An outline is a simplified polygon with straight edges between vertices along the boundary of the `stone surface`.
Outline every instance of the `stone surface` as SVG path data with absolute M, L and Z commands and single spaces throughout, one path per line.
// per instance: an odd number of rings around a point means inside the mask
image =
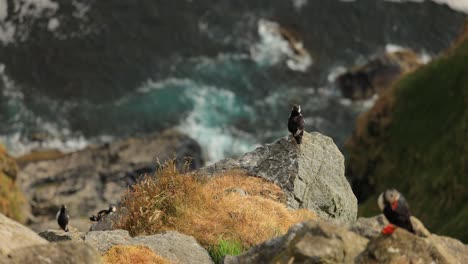
M 357 200 L 353 193 L 349 184 L 344 175 L 344 157 L 330 138 L 315 132 L 311 133 L 305 132 L 301 146 L 296 144 L 287 138 L 282 138 L 271 144 L 262 146 L 253 151 L 246 154 L 238 160 L 226 159 L 199 170 L 203 174 L 214 175 L 225 170 L 242 169 L 253 175 L 259 176 L 272 181 L 279 185 L 286 193 L 288 207 L 293 209 L 308 208 L 324 218 L 336 219 L 342 221 L 352 221 L 356 219 L 357 211 Z
M 34 231 L 38 233 L 42 232 L 46 230 L 52 230 L 59 229 L 58 223 L 57 223 L 56 219 L 46 220 L 45 221 L 40 218 L 38 218 L 42 221 L 38 221 L 30 224 L 27 226 Z M 93 223 L 88 220 L 90 219 L 82 218 L 71 218 L 70 221 L 69 225 L 69 229 L 77 231 L 84 232 L 88 231 L 90 227 Z
M 371 98 L 374 94 L 378 94 L 385 90 L 395 81 L 403 75 L 413 70 L 422 65 L 422 62 L 419 56 L 411 50 L 399 50 L 399 51 L 384 53 L 372 59 L 365 64 L 354 68 L 339 76 L 336 81 L 344 97 L 354 100 L 359 100 Z
M 89 227 L 89 231 L 99 231 L 114 230 L 114 223 L 118 221 L 127 211 L 127 209 L 122 207 L 121 207 L 116 210 L 118 211 L 105 216 L 98 222 L 93 222 L 90 228 Z
M 295 263 L 352 263 L 355 257 L 359 255 L 365 248 L 368 240 L 344 228 L 320 220 L 307 222 L 295 225 L 290 229 L 286 235 L 273 239 L 251 249 L 244 254 L 238 257 L 230 257 L 225 259 L 224 263 L 228 264 L 253 263 L 292 263 L 291 260 Z
M 112 231 L 99 231 L 87 232 L 84 236 L 84 241 L 94 247 L 102 254 L 103 254 L 113 246 L 118 245 L 139 245 L 146 246 L 153 250 L 155 253 L 172 261 L 175 263 L 212 263 L 212 260 L 206 250 L 200 246 L 196 240 L 192 237 L 173 231 L 147 236 L 130 237 L 128 232 L 123 230 L 114 230 Z
M 149 236 L 143 236 L 135 237 L 132 241 L 132 245 L 143 245 L 148 247 L 154 251 L 155 253 L 172 261 L 175 263 L 183 263 L 200 264 L 213 263 L 207 251 L 199 245 L 197 241 L 193 237 L 178 233 L 179 232 L 170 231 L 162 234 L 158 234 Z
M 9 263 L 20 264 L 30 263 L 39 264 L 64 263 L 69 264 L 97 264 L 101 263 L 101 258 L 98 252 L 93 247 L 82 242 L 67 241 L 67 242 L 52 243 L 45 245 L 37 245 L 13 250 L 9 255 Z
M 416 231 L 416 235 L 399 228 L 390 236 L 380 234 L 381 230 L 388 222 L 380 215 L 372 218 L 360 218 L 354 223 L 339 224 L 322 220 L 313 221 L 297 224 L 290 229 L 287 234 L 265 242 L 251 249 L 242 255 L 237 257 L 229 256 L 224 259 L 224 263 L 229 264 L 258 263 L 352 263 L 358 264 L 379 263 L 391 263 L 395 264 L 406 263 L 468 263 L 468 246 L 455 239 L 435 235 L 430 233 L 419 220 L 413 217 L 412 221 Z
M 376 216 L 368 218 L 359 218 L 354 222 L 347 224 L 347 228 L 352 231 L 360 235 L 369 239 L 375 237 L 380 236 L 382 229 L 390 223 L 388 221 L 383 214 Z M 420 220 L 415 217 L 411 217 L 411 221 L 414 229 L 417 235 L 423 237 L 428 237 L 431 235 L 430 233 L 421 222 Z
M 103 254 L 114 245 L 130 245 L 132 239 L 129 234 L 127 230 L 115 230 L 111 231 L 99 231 L 87 232 L 84 236 L 84 241 L 92 246 L 100 252 L 100 254 Z
M 100 210 L 108 208 L 110 204 L 117 205 L 123 192 L 136 181 L 139 176 L 145 173 L 151 173 L 156 169 L 158 160 L 162 161 L 173 158 L 177 152 L 177 160 L 181 161 L 186 157 L 193 157 L 192 168 L 199 168 L 203 163 L 200 146 L 193 140 L 186 136 L 174 131 L 167 131 L 162 133 L 136 139 L 119 140 L 113 143 L 97 147 L 92 147 L 51 160 L 37 161 L 24 164 L 18 176 L 19 183 L 26 194 L 37 222 L 43 222 L 49 220 L 53 220 L 60 204 L 67 204 L 71 225 L 77 219 L 85 219 Z
M 75 232 L 70 230 L 70 232 L 65 232 L 62 230 L 51 230 L 51 229 L 39 233 L 39 236 L 43 237 L 45 239 L 50 242 L 71 241 L 83 241 L 82 233 L 78 232 Z
M 413 235 L 405 230 L 401 229 L 397 229 L 391 236 L 379 236 L 370 240 L 365 251 L 357 257 L 356 262 L 364 264 L 367 263 L 409 263 L 407 264 L 414 263 L 465 263 L 468 259 L 465 255 L 464 261 L 453 256 L 447 251 L 445 247 L 429 239 L 425 239 L 421 237 Z
M 45 239 L 41 237 L 31 230 L 15 221 L 8 218 L 2 214 L 0 214 L 0 254 L 8 254 L 12 250 L 19 248 L 35 245 L 49 244 Z

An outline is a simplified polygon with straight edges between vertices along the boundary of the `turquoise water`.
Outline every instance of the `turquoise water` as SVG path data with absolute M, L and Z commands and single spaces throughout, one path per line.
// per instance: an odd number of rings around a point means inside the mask
M 354 104 L 342 99 L 333 82 L 333 76 L 341 69 L 350 67 L 384 51 L 387 44 L 399 45 L 432 56 L 447 48 L 463 26 L 464 16 L 446 7 L 429 2 L 400 4 L 373 0 L 364 0 L 355 2 L 262 0 L 240 4 L 235 1 L 200 1 L 196 4 L 185 1 L 175 1 L 164 5 L 148 0 L 123 4 L 117 0 L 106 2 L 94 1 L 77 16 L 74 8 L 65 5 L 26 20 L 0 18 L 1 31 L 16 23 L 17 39 L 3 43 L 0 49 L 0 139 L 16 156 L 38 148 L 57 148 L 68 151 L 84 148 L 91 143 L 107 142 L 116 138 L 140 135 L 175 128 L 199 141 L 207 161 L 212 162 L 225 157 L 234 157 L 272 140 L 287 135 L 286 121 L 292 104 L 301 103 L 306 120 L 306 129 L 330 135 L 340 147 L 352 132 L 356 116 L 371 104 Z M 57 29 L 47 29 L 47 23 L 53 18 L 61 22 Z M 284 28 L 298 41 L 288 42 L 281 33 Z

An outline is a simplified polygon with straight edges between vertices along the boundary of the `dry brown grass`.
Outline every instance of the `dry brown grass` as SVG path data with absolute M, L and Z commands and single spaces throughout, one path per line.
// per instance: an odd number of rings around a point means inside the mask
M 170 261 L 156 254 L 150 249 L 144 246 L 134 246 L 118 245 L 111 248 L 103 255 L 102 260 L 103 264 L 170 264 Z
M 216 245 L 221 240 L 240 241 L 244 247 L 249 247 L 286 232 L 291 225 L 316 216 L 308 210 L 290 211 L 283 205 L 284 195 L 280 188 L 274 184 L 263 179 L 249 176 L 240 171 L 233 171 L 208 179 L 204 179 L 198 175 L 186 175 L 178 172 L 174 162 L 170 162 L 157 172 L 157 177 L 147 177 L 138 184 L 123 197 L 122 205 L 129 209 L 129 214 L 117 224 L 121 228 L 128 230 L 132 235 L 153 234 L 165 230 L 176 230 L 182 233 L 194 236 L 206 249 Z M 244 195 L 235 191 L 236 187 L 245 190 L 249 195 Z
M 16 177 L 18 170 L 18 168 L 13 158 L 8 155 L 5 148 L 0 144 L 0 212 L 8 217 L 20 222 L 24 222 L 24 216 L 22 212 L 22 208 L 26 200 L 18 187 L 16 183 Z

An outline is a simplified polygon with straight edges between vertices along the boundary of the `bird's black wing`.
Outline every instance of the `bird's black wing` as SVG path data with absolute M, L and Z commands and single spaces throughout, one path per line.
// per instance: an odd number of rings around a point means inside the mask
M 297 127 L 297 131 L 296 129 L 294 136 L 296 136 L 303 132 L 304 130 L 305 123 L 304 119 L 302 115 L 297 115 L 299 116 L 294 117 L 294 121 Z
M 410 232 L 414 233 L 414 231 L 410 218 L 411 214 L 410 213 L 409 207 L 404 198 L 400 197 L 399 201 L 398 202 L 398 206 L 394 209 L 389 205 L 385 207 L 383 212 L 389 222 L 395 225 L 405 229 L 409 231 Z

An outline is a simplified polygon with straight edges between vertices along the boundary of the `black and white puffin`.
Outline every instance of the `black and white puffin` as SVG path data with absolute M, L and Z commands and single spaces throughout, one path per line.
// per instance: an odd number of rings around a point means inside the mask
M 288 120 L 288 129 L 289 131 L 295 139 L 297 144 L 301 144 L 304 131 L 304 126 L 305 124 L 304 119 L 301 113 L 301 109 L 300 105 L 294 105 Z
M 56 216 L 57 221 L 59 226 L 66 232 L 68 232 L 69 231 L 68 226 L 69 220 L 69 216 L 66 212 L 66 207 L 65 205 L 61 205 L 61 207 Z
M 410 211 L 409 206 L 405 199 L 401 193 L 394 189 L 389 189 L 380 194 L 378 198 L 378 206 L 385 216 L 390 223 L 389 225 L 385 227 L 382 231 L 383 234 L 389 235 L 393 233 L 397 227 L 403 228 L 412 233 L 416 233 L 415 232 L 410 219 L 411 215 Z
M 116 207 L 114 206 L 110 206 L 108 210 L 102 210 L 97 213 L 97 215 L 92 215 L 89 219 L 92 221 L 99 222 L 102 218 L 111 213 L 117 212 L 116 211 Z

